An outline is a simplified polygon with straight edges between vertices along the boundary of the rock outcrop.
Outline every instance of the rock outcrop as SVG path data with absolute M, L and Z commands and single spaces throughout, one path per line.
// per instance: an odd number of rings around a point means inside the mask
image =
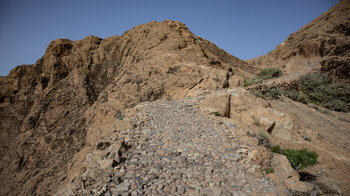
M 126 32 L 121 36 L 115 36 L 104 39 L 92 36 L 79 41 L 73 41 L 66 39 L 59 39 L 51 42 L 42 58 L 33 65 L 25 65 L 19 66 L 12 70 L 8 76 L 0 78 L 0 141 L 1 147 L 0 158 L 0 185 L 1 195 L 25 195 L 51 193 L 67 178 L 67 170 L 75 167 L 71 160 L 79 152 L 83 151 L 90 143 L 94 143 L 100 131 L 121 130 L 121 124 L 115 120 L 122 117 L 122 110 L 133 106 L 140 102 L 153 101 L 159 99 L 176 99 L 200 94 L 204 91 L 214 90 L 239 85 L 239 81 L 246 77 L 250 77 L 253 70 L 248 64 L 230 55 L 209 42 L 193 35 L 185 25 L 179 22 L 165 21 L 163 22 L 151 22 L 144 25 L 140 25 Z
M 236 87 L 231 93 L 230 106 L 230 117 L 237 127 L 241 129 L 239 138 L 246 143 L 250 143 L 245 135 L 259 137 L 259 146 L 270 146 L 263 143 L 267 140 L 274 145 L 278 145 L 285 149 L 301 149 L 305 148 L 318 153 L 319 157 L 319 162 L 314 166 L 306 169 L 306 172 L 318 178 L 310 180 L 315 184 L 323 188 L 330 187 L 328 191 L 324 189 L 324 193 L 341 193 L 336 190 L 341 190 L 345 193 L 350 193 L 348 186 L 339 185 L 350 183 L 350 170 L 348 166 L 350 163 L 350 150 L 349 146 L 350 132 L 349 113 L 334 112 L 328 111 L 323 113 L 313 107 L 285 98 L 277 100 L 267 100 L 256 97 L 247 91 Z M 287 174 L 283 174 L 284 170 L 293 171 L 289 164 L 283 164 L 285 168 L 275 168 L 275 175 L 280 177 L 272 177 L 278 183 L 282 183 L 291 190 L 294 187 L 288 187 L 301 183 L 297 182 L 291 182 L 301 178 L 297 175 L 292 175 L 294 180 L 285 181 Z M 279 156 L 271 164 L 271 166 L 281 166 L 280 162 L 287 162 Z M 305 191 L 311 186 L 302 185 Z M 258 159 L 254 157 L 252 160 Z M 296 174 L 296 171 L 291 172 Z M 265 139 L 258 135 L 265 137 Z
M 296 32 L 291 34 L 284 42 L 277 46 L 274 50 L 263 56 L 249 60 L 248 62 L 258 67 L 280 67 L 284 69 L 286 74 L 290 75 L 292 77 L 296 75 L 304 74 L 311 71 L 321 71 L 330 75 L 333 79 L 348 80 L 350 76 L 350 41 L 349 37 L 350 33 L 350 1 L 346 0 L 342 0 L 329 10 L 306 25 Z

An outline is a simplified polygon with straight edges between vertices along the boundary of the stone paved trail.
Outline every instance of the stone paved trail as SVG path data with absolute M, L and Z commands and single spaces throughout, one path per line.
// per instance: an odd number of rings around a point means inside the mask
M 155 102 L 139 107 L 138 112 L 139 117 L 145 119 L 142 127 L 138 127 L 141 131 L 139 144 L 134 148 L 130 149 L 128 156 L 122 167 L 126 169 L 123 178 L 123 183 L 115 189 L 111 189 L 111 192 L 116 194 L 120 192 L 120 188 L 127 190 L 134 195 L 140 194 L 143 195 L 177 195 L 181 194 L 196 195 L 269 195 L 266 193 L 275 193 L 276 191 L 265 178 L 256 178 L 247 174 L 250 165 L 246 163 L 239 163 L 247 151 L 238 145 L 236 140 L 229 137 L 224 126 L 216 121 L 214 116 L 205 115 L 195 108 L 194 104 L 199 101 L 188 100 Z
M 213 115 L 203 114 L 196 106 L 200 98 L 189 98 L 177 101 L 159 101 L 143 104 L 135 107 L 136 112 L 130 120 L 138 127 L 119 134 L 117 141 L 125 136 L 130 142 L 130 149 L 123 153 L 123 160 L 113 166 L 110 171 L 103 174 L 108 176 L 108 180 L 100 181 L 92 173 L 102 173 L 95 170 L 87 170 L 83 175 L 85 186 L 73 194 L 84 195 L 207 195 L 278 195 L 277 190 L 272 182 L 262 177 L 256 178 L 246 171 L 253 166 L 245 161 L 249 146 L 238 144 L 237 138 L 233 137 L 223 123 Z M 92 155 L 88 155 L 86 159 L 93 160 Z M 92 180 L 88 179 L 84 176 L 91 176 Z

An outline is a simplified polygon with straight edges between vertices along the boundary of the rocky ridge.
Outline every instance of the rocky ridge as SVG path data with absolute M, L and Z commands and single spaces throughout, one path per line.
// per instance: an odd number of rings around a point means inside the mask
M 267 67 L 279 67 L 283 69 L 288 77 L 293 78 L 299 75 L 308 72 L 320 71 L 328 74 L 331 78 L 339 80 L 348 80 L 350 75 L 349 59 L 350 39 L 349 40 L 350 30 L 350 1 L 346 0 L 342 0 L 328 11 L 324 13 L 296 32 L 291 34 L 284 42 L 279 45 L 272 51 L 265 55 L 252 59 L 246 61 L 260 68 Z
M 58 185 L 67 179 L 67 169 L 74 165 L 72 159 L 78 153 L 83 154 L 86 147 L 92 144 L 99 134 L 103 134 L 103 122 L 115 121 L 123 109 L 132 107 L 141 102 L 162 99 L 178 99 L 199 94 L 204 91 L 232 87 L 241 84 L 244 79 L 252 75 L 249 68 L 240 69 L 247 64 L 235 57 L 229 57 L 235 60 L 235 64 L 228 64 L 221 60 L 222 54 L 216 54 L 216 46 L 204 40 L 199 44 L 195 41 L 200 38 L 196 38 L 185 25 L 179 22 L 165 21 L 163 22 L 152 22 L 138 26 L 126 32 L 121 36 L 115 36 L 104 39 L 92 36 L 79 41 L 73 41 L 66 39 L 59 39 L 51 42 L 42 58 L 33 65 L 25 65 L 19 66 L 12 70 L 8 76 L 0 78 L 0 137 L 1 151 L 0 170 L 1 180 L 0 185 L 1 195 L 25 195 L 50 193 L 56 189 Z M 119 129 L 115 125 L 108 129 Z

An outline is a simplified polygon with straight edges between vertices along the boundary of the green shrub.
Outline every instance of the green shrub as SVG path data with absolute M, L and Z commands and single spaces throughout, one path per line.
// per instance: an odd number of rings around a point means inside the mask
M 263 83 L 262 82 L 263 80 L 257 76 L 244 82 L 244 87 L 247 87 L 253 84 Z
M 307 96 L 300 92 L 294 89 L 289 91 L 284 91 L 283 95 L 284 94 L 287 97 L 295 101 L 296 101 L 306 104 L 308 103 Z
M 266 99 L 277 99 L 283 95 L 291 99 L 305 104 L 310 103 L 316 104 L 331 110 L 335 111 L 350 112 L 350 82 L 333 82 L 325 75 L 318 73 L 313 74 L 308 74 L 300 78 L 299 85 L 299 89 L 287 90 L 282 89 L 274 87 L 262 92 L 258 91 L 252 92 L 255 96 L 260 97 Z M 280 74 L 278 71 L 264 71 L 257 77 L 262 78 L 266 78 Z M 249 84 L 254 83 L 256 79 L 249 81 Z
M 302 94 L 299 94 L 296 100 L 297 101 L 301 103 L 306 104 L 308 103 L 308 100 L 306 95 L 301 93 Z
M 278 77 L 282 75 L 282 71 L 278 68 L 276 67 L 272 67 L 274 68 L 270 68 L 262 69 L 259 75 L 258 75 L 261 79 L 266 80 Z
M 248 87 L 248 86 L 252 85 L 252 82 L 249 80 L 244 82 L 244 87 Z
M 282 95 L 284 94 L 284 90 L 279 88 L 271 88 L 263 92 L 258 91 L 252 92 L 252 94 L 258 97 L 260 97 L 264 99 L 277 99 Z
M 250 93 L 256 96 L 256 97 L 260 97 L 261 98 L 266 99 L 266 96 L 262 93 L 259 91 L 253 91 Z
M 255 84 L 262 83 L 263 81 L 263 79 L 259 77 L 256 77 L 252 79 L 252 83 Z
M 125 116 L 119 113 L 118 112 L 116 119 L 118 120 L 122 120 L 126 117 Z
M 220 116 L 220 113 L 218 112 L 213 112 L 210 114 L 214 114 L 216 116 Z
M 329 90 L 333 96 L 340 100 L 341 100 L 348 103 L 350 102 L 350 83 L 348 82 L 334 82 L 336 83 L 331 83 L 329 86 Z
M 325 107 L 331 110 L 336 111 L 342 111 L 347 112 L 349 111 L 348 104 L 341 100 L 335 99 L 337 100 L 332 100 L 326 103 L 322 104 Z
M 323 110 L 318 107 L 314 105 L 313 107 L 312 105 L 313 108 L 322 113 L 325 114 L 329 115 L 330 113 L 327 109 Z
M 274 88 L 270 88 L 267 92 L 266 90 L 266 94 L 265 94 L 268 99 L 278 99 L 283 93 L 284 92 L 283 89 Z
M 291 149 L 281 150 L 280 146 L 276 145 L 274 146 L 272 146 L 271 149 L 272 152 L 285 155 L 289 161 L 292 167 L 297 170 L 302 169 L 303 169 L 309 166 L 314 165 L 317 163 L 318 156 L 317 153 L 313 152 L 310 152 L 305 149 L 299 150 L 295 150 Z M 311 142 L 311 138 L 307 138 L 310 140 Z
M 320 88 L 324 88 L 330 81 L 328 80 L 326 76 L 319 73 L 314 73 L 312 74 L 308 74 L 300 78 L 301 89 L 306 92 L 315 92 L 319 91 Z
M 268 140 L 268 138 L 266 134 L 267 133 L 265 133 L 261 131 L 259 132 L 258 133 L 258 137 L 259 137 L 264 140 Z
M 286 91 L 285 96 L 295 101 L 296 101 L 299 95 L 300 95 L 299 91 L 292 89 L 294 90 L 288 91 Z
M 274 145 L 276 146 L 272 146 L 271 151 L 274 153 L 279 153 L 280 155 L 281 151 L 280 146 L 278 145 Z
M 303 137 L 305 141 L 311 142 L 311 137 L 307 136 L 305 136 Z
M 274 173 L 274 168 L 265 168 L 264 170 L 266 174 L 273 173 Z
M 321 106 L 331 110 L 347 112 L 350 111 L 350 86 L 349 82 L 333 82 L 325 75 L 318 73 L 308 74 L 300 78 L 300 87 L 303 93 L 305 94 L 307 101 Z
M 278 77 L 282 75 L 282 71 L 279 68 L 275 67 L 274 68 L 270 68 L 262 69 L 260 73 L 256 76 L 251 79 L 244 82 L 244 87 L 246 87 L 250 85 L 255 84 L 261 83 L 265 80 L 266 80 Z
M 290 163 L 293 168 L 297 170 L 306 168 L 307 167 L 313 165 L 315 165 L 317 162 L 318 155 L 314 152 L 310 152 L 305 149 L 300 150 L 296 150 L 288 149 L 287 150 L 283 150 L 282 154 L 286 156 Z

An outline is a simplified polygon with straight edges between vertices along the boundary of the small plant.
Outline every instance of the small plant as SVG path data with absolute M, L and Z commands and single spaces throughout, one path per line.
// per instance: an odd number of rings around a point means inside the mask
M 275 145 L 273 146 L 272 146 L 271 150 L 273 153 L 277 153 L 280 154 L 281 153 L 281 149 L 279 145 Z
M 259 91 L 253 91 L 250 93 L 257 97 L 259 97 L 265 99 L 266 99 L 266 96 L 262 93 Z
M 298 91 L 294 89 L 290 91 L 287 91 L 285 94 L 285 96 L 295 101 L 297 100 L 300 94 L 299 91 Z
M 285 93 L 283 89 L 279 88 L 271 88 L 263 92 L 257 91 L 253 91 L 252 94 L 258 97 L 265 99 L 277 99 L 282 95 Z
M 248 81 L 244 81 L 244 87 L 248 87 L 248 86 L 252 85 L 252 83 L 249 79 Z
M 85 66 L 81 68 L 81 73 L 83 76 L 87 76 L 88 68 L 88 66 Z
M 264 132 L 260 131 L 259 133 L 258 131 L 258 137 L 259 137 L 264 140 L 268 140 L 268 138 L 266 134 Z
M 305 149 L 299 150 L 295 150 L 291 149 L 281 150 L 280 146 L 276 145 L 274 146 L 272 146 L 271 151 L 275 153 L 281 154 L 286 156 L 290 163 L 292 167 L 296 170 L 304 169 L 305 168 L 309 166 L 315 165 L 317 163 L 318 155 L 316 152 L 310 152 Z
M 314 105 L 311 107 L 318 111 L 324 114 L 330 115 L 329 114 L 331 113 L 327 110 L 325 110 L 321 109 L 315 105 Z
M 212 114 L 216 116 L 220 116 L 220 113 L 218 112 L 213 112 L 210 114 Z
M 305 136 L 303 137 L 305 141 L 311 142 L 311 138 L 309 136 Z
M 270 167 L 266 168 L 265 167 L 264 172 L 267 174 L 274 173 L 274 168 L 268 168 Z
M 305 149 L 299 150 L 286 149 L 281 153 L 286 156 L 288 159 L 293 168 L 297 170 L 306 168 L 307 167 L 313 165 L 315 165 L 317 162 L 318 154 L 314 152 L 310 152 Z
M 283 94 L 282 89 L 274 88 L 269 89 L 266 93 L 266 97 L 269 99 L 277 99 Z
M 116 118 L 118 120 L 122 120 L 126 117 L 120 113 L 119 112 Z

